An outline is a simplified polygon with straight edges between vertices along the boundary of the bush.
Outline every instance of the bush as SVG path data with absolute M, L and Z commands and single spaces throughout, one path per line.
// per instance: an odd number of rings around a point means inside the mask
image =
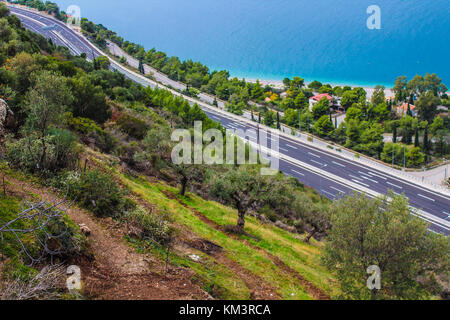
M 6 159 L 12 166 L 32 172 L 39 171 L 43 173 L 53 172 L 72 167 L 78 158 L 79 150 L 76 143 L 76 136 L 67 130 L 55 129 L 49 132 L 46 138 L 46 146 L 47 144 L 46 157 L 41 165 L 41 156 L 43 148 L 41 139 L 36 134 L 13 142 L 9 141 L 6 145 Z
M 98 170 L 90 170 L 82 174 L 75 172 L 67 172 L 56 179 L 54 184 L 59 188 L 63 190 L 67 190 L 69 196 L 74 199 L 87 209 L 93 212 L 96 216 L 105 217 L 119 217 L 127 210 L 131 209 L 133 206 L 126 197 L 126 191 L 120 188 L 114 180 L 108 175 Z
M 141 140 L 145 137 L 146 133 L 147 133 L 148 127 L 147 123 L 145 121 L 129 115 L 125 114 L 117 120 L 117 125 L 120 127 L 121 131 L 136 139 Z
M 88 144 L 93 141 L 95 145 L 102 151 L 108 153 L 112 151 L 116 147 L 117 143 L 116 139 L 110 134 L 104 130 L 99 126 L 93 120 L 86 118 L 79 117 L 75 117 L 70 113 L 66 114 L 68 124 L 70 128 L 81 134 L 81 139 L 84 143 Z
M 170 225 L 167 214 L 159 215 L 152 212 L 148 212 L 145 208 L 138 206 L 137 207 L 129 211 L 125 214 L 124 218 L 127 222 L 131 228 L 133 233 L 140 238 L 157 242 L 159 244 L 163 245 L 167 244 L 171 241 L 173 233 L 173 229 Z

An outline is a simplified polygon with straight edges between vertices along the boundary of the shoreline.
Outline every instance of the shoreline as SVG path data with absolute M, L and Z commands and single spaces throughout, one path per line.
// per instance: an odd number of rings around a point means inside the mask
M 268 85 L 278 89 L 284 89 L 284 86 L 282 80 L 262 79 L 250 78 L 242 77 L 238 77 L 239 80 L 246 79 L 244 80 L 250 83 L 256 83 L 256 81 L 259 81 L 263 86 Z M 333 86 L 339 86 L 343 87 L 344 86 L 348 86 L 352 88 L 362 87 L 367 93 L 367 98 L 371 98 L 375 90 L 375 86 L 350 84 L 328 83 L 329 82 L 323 84 L 329 84 Z M 393 96 L 395 95 L 391 88 L 393 87 L 389 87 L 385 86 L 385 90 L 384 90 L 386 98 L 387 97 Z M 305 86 L 313 81 L 306 81 L 305 79 Z

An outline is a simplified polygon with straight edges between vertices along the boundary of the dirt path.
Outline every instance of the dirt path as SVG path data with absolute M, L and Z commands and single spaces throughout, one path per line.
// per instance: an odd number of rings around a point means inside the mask
M 286 273 L 297 279 L 301 285 L 310 296 L 317 300 L 329 300 L 330 296 L 325 293 L 303 277 L 300 273 L 290 267 L 277 257 L 263 249 L 253 245 L 246 240 L 241 239 L 237 235 L 227 232 L 226 228 L 218 224 L 214 221 L 208 218 L 200 212 L 184 203 L 177 197 L 173 194 L 169 192 L 163 192 L 168 197 L 177 200 L 181 205 L 190 210 L 202 221 L 215 229 L 224 233 L 228 236 L 234 239 L 242 242 L 253 249 L 258 251 L 271 260 L 272 262 Z M 253 279 L 258 276 L 251 274 L 254 276 L 249 278 L 244 275 L 241 277 L 246 284 L 248 284 L 249 288 L 254 288 L 256 282 L 256 288 L 260 287 L 261 290 L 254 293 L 256 295 L 262 296 L 263 299 L 272 299 L 271 293 L 274 294 L 274 288 L 267 284 L 266 285 L 262 279 Z M 230 269 L 234 270 L 238 275 L 242 274 L 238 267 L 240 267 L 249 273 L 247 270 L 243 268 L 237 263 L 230 259 L 232 263 Z M 228 266 L 226 262 L 223 263 Z M 221 259 L 216 256 L 216 258 Z M 269 298 L 267 295 L 268 292 Z
M 164 263 L 149 255 L 139 254 L 125 242 L 123 228 L 111 219 L 103 219 L 97 218 L 80 208 L 73 206 L 68 211 L 68 215 L 74 223 L 87 225 L 91 231 L 91 235 L 88 237 L 90 249 L 94 259 L 83 258 L 78 263 L 82 271 L 82 276 L 84 295 L 88 298 L 96 299 L 121 300 L 133 299 L 144 300 L 156 300 L 207 299 L 211 297 L 192 280 L 194 273 L 187 269 L 171 266 L 166 275 Z M 29 198 L 31 193 L 43 199 L 49 199 L 53 196 L 47 193 L 41 186 L 28 183 L 9 177 L 4 178 L 12 184 L 7 186 L 7 193 Z

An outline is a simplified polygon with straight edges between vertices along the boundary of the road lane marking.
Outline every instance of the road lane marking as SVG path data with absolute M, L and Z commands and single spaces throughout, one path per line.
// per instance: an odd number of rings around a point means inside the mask
M 287 144 L 286 145 L 286 146 L 297 150 L 298 148 L 294 146 Z
M 302 176 L 304 176 L 306 175 L 296 170 L 292 169 L 291 170 L 291 171 L 298 174 Z
M 356 179 L 360 181 L 364 181 L 362 179 L 353 175 L 349 175 L 350 177 Z
M 281 147 L 279 149 L 285 152 L 289 152 L 290 151 Z
M 335 195 L 327 191 L 323 190 L 321 190 L 322 192 L 327 194 L 333 197 L 334 200 L 335 196 Z
M 331 162 L 334 164 L 342 167 L 346 167 L 346 166 L 337 162 L 333 161 Z
M 363 179 L 371 181 L 378 184 L 378 181 L 372 179 L 364 176 L 361 176 Z
M 422 195 L 423 194 L 419 194 L 417 195 L 421 197 L 429 200 L 435 202 L 435 200 L 426 196 Z
M 327 165 L 314 160 L 310 160 L 310 161 L 320 165 L 320 166 L 324 167 L 328 166 Z
M 386 180 L 388 179 L 384 177 L 377 174 L 373 173 L 369 171 L 369 173 L 368 171 L 369 175 L 375 176 L 380 178 L 384 180 Z
M 360 173 L 362 175 L 366 176 L 370 178 L 374 178 L 372 176 L 366 173 L 359 171 L 357 172 Z
M 314 154 L 310 152 L 308 152 L 308 154 L 315 157 L 320 159 L 321 157 L 318 155 Z
M 370 186 L 359 181 L 355 179 L 353 179 L 351 180 L 359 184 L 363 185 L 367 187 L 371 187 Z
M 388 184 L 392 186 L 396 187 L 400 189 L 404 189 L 402 187 L 391 183 L 389 182 L 385 182 Z
M 334 190 L 339 192 L 345 194 L 345 192 L 339 189 L 332 186 L 330 186 L 331 189 L 335 189 Z

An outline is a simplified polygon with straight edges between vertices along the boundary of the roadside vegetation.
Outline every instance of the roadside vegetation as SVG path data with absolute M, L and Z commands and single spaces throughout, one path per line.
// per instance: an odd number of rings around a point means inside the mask
M 171 131 L 179 128 L 193 130 L 195 121 L 202 121 L 204 131 L 212 128 L 224 131 L 223 127 L 208 118 L 200 108 L 165 90 L 145 88 L 108 69 L 108 60 L 101 57 L 90 63 L 85 56 L 74 57 L 68 51 L 22 28 L 18 17 L 10 16 L 2 3 L 0 9 L 0 96 L 6 116 L 1 124 L 4 129 L 1 139 L 3 186 L 4 194 L 0 198 L 0 287 L 5 290 L 13 280 L 25 285 L 57 258 L 60 265 L 89 258 L 96 243 L 83 234 L 84 226 L 75 224 L 67 214 L 53 215 L 46 226 L 58 235 L 64 228 L 69 237 L 60 244 L 61 254 L 44 254 L 37 264 L 27 253 L 48 253 L 49 246 L 33 239 L 12 237 L 4 227 L 24 211 L 18 205 L 29 198 L 41 202 L 31 193 L 16 193 L 19 188 L 7 181 L 17 181 L 29 187 L 32 182 L 41 191 L 69 201 L 86 210 L 85 221 L 112 226 L 106 231 L 121 235 L 114 248 L 123 246 L 122 239 L 139 254 L 148 254 L 160 261 L 152 267 L 164 265 L 166 277 L 170 277 L 170 270 L 188 270 L 195 274 L 188 279 L 216 299 L 304 299 L 355 298 L 401 299 L 443 297 L 449 289 L 441 286 L 448 282 L 449 238 L 428 233 L 426 224 L 410 214 L 405 197 L 392 195 L 391 205 L 386 198 L 367 201 L 356 195 L 332 203 L 298 181 L 283 175 L 265 176 L 258 174 L 263 165 L 175 165 L 171 159 Z M 368 265 L 379 264 L 386 273 L 386 290 L 376 295 L 364 290 Z M 356 277 L 352 284 L 335 270 L 348 267 Z M 45 292 L 65 292 L 54 283 Z M 32 299 L 49 298 L 44 295 L 28 297 Z M 85 298 L 91 298 L 87 290 L 82 292 Z M 427 247 L 433 255 L 424 255 Z M 103 261 L 100 255 L 93 260 Z

